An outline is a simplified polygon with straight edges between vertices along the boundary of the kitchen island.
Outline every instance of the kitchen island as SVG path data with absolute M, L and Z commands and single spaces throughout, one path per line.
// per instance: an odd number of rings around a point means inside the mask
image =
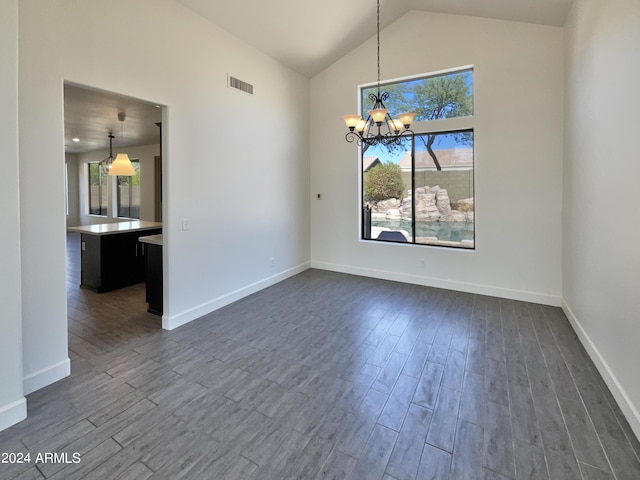
M 148 312 L 157 315 L 161 316 L 163 312 L 163 275 L 162 260 L 163 238 L 161 234 L 139 237 L 139 241 L 145 244 L 145 261 L 146 283 L 146 300 L 148 304 Z
M 68 231 L 81 233 L 81 287 L 100 293 L 109 291 L 143 282 L 145 278 L 145 246 L 137 240 L 141 235 L 152 235 L 162 233 L 162 223 L 146 221 L 128 221 L 124 222 L 69 227 Z

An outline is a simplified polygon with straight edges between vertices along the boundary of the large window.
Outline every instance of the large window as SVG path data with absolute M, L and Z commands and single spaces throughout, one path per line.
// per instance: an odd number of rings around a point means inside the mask
M 389 99 L 385 104 L 392 117 L 409 110 L 417 113 L 412 129 L 416 134 L 406 136 L 400 145 L 362 147 L 362 238 L 371 240 L 467 248 L 475 248 L 474 192 L 473 71 L 469 67 L 461 70 L 409 79 L 384 85 L 384 90 L 390 93 Z M 367 95 L 376 91 L 376 87 L 361 88 L 363 117 L 372 107 Z
M 108 179 L 107 172 L 103 169 L 101 164 L 97 163 L 87 163 L 89 183 L 89 214 L 107 216 L 108 194 L 107 181 Z
M 140 167 L 139 160 L 132 159 L 131 162 L 135 171 L 135 176 L 117 176 L 117 207 L 118 217 L 135 218 L 140 219 Z

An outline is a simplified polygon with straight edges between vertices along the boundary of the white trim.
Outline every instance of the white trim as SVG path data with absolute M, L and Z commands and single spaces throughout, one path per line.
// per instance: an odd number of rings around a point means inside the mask
M 310 263 L 306 262 L 297 266 L 246 286 L 216 298 L 170 317 L 165 315 L 162 318 L 162 325 L 164 329 L 171 330 L 203 316 L 261 290 L 302 272 L 310 268 Z
M 319 262 L 312 262 L 310 267 L 326 270 L 381 279 L 452 290 L 515 300 L 524 301 L 557 307 L 561 305 L 561 297 L 542 293 L 517 290 L 472 283 L 454 281 L 438 278 L 399 273 L 395 272 Z
M 449 68 L 426 73 L 417 74 L 389 79 L 380 82 L 380 86 L 383 87 L 387 86 L 391 84 L 429 78 L 439 76 L 471 70 L 473 71 L 475 67 L 474 63 L 469 65 Z M 377 86 L 378 82 L 370 82 L 358 85 L 359 89 Z
M 66 377 L 70 375 L 70 359 L 66 357 L 66 359 L 56 364 L 50 366 L 28 375 L 23 378 L 23 386 L 24 394 L 27 395 Z
M 411 124 L 411 128 L 416 136 L 431 134 L 446 133 L 450 132 L 455 133 L 459 130 L 474 130 L 475 126 L 475 117 L 472 115 L 466 116 L 417 121 Z M 468 148 L 471 148 L 469 149 L 473 150 L 473 146 Z
M 561 307 L 568 319 L 582 344 L 605 382 L 636 436 L 640 439 L 640 413 L 627 394 L 611 368 L 605 359 L 587 333 L 564 298 Z
M 26 398 L 23 397 L 18 400 L 9 404 L 0 407 L 0 431 L 4 430 L 9 427 L 27 418 L 27 407 Z

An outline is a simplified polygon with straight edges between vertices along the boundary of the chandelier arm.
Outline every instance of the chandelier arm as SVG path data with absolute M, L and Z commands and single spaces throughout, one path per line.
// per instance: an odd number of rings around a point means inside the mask
M 393 123 L 389 123 L 394 121 L 393 120 L 393 119 L 389 113 L 387 112 L 386 116 L 385 117 L 385 122 L 389 128 L 389 131 L 392 131 L 390 127 L 388 126 Z
M 371 129 L 372 127 L 375 123 L 370 115 L 367 118 L 366 122 L 366 126 L 362 133 L 362 137 L 365 138 L 369 138 L 371 135 Z
M 409 129 L 405 129 L 397 135 L 395 136 L 397 145 L 401 145 L 401 142 L 404 137 L 411 137 L 415 135 L 413 131 Z
M 358 133 L 350 131 L 345 135 L 345 139 L 348 143 L 352 143 L 357 140 L 357 144 L 360 145 L 361 141 L 361 137 Z

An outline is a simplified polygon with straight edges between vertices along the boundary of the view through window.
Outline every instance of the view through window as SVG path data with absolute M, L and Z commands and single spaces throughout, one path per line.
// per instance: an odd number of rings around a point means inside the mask
M 466 248 L 475 249 L 474 185 L 473 74 L 471 67 L 461 70 L 390 83 L 382 87 L 391 94 L 385 105 L 393 118 L 402 112 L 411 111 L 417 114 L 412 129 L 416 134 L 404 137 L 400 145 L 362 147 L 362 238 L 381 241 Z M 372 107 L 367 96 L 377 90 L 375 86 L 361 89 L 363 117 Z
M 117 205 L 118 217 L 135 218 L 140 219 L 140 165 L 139 160 L 132 159 L 131 162 L 135 171 L 135 176 L 117 176 Z
M 117 217 L 140 219 L 140 163 L 138 159 L 132 159 L 131 162 L 135 171 L 135 175 L 131 176 L 121 176 L 113 177 L 116 185 L 116 199 Z M 108 205 L 113 194 L 109 187 L 107 170 L 99 163 L 87 163 L 89 183 L 89 214 L 95 215 L 108 216 Z
M 89 183 L 89 214 L 106 216 L 108 203 L 107 173 L 102 167 L 100 163 L 87 163 Z

